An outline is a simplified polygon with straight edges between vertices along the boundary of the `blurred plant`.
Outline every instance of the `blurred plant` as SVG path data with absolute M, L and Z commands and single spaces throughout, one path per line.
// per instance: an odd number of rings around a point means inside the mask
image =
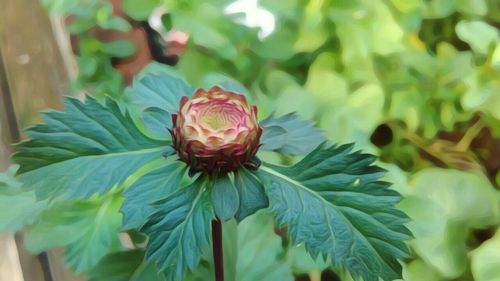
M 136 51 L 136 47 L 131 41 L 124 39 L 113 40 L 105 42 L 97 37 L 97 30 L 106 30 L 122 32 L 126 32 L 131 30 L 131 25 L 124 18 L 114 15 L 112 5 L 109 1 L 103 0 L 42 0 L 43 4 L 50 13 L 63 16 L 68 23 L 68 29 L 70 33 L 75 39 L 76 52 L 78 60 L 78 76 L 76 80 L 72 81 L 72 91 L 82 91 L 93 94 L 97 97 L 103 97 L 106 95 L 117 97 L 123 92 L 124 84 L 122 75 L 113 67 L 112 60 L 115 58 L 127 58 L 133 55 Z

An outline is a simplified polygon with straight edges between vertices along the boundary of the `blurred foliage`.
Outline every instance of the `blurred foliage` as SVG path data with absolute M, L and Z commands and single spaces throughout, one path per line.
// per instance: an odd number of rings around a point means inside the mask
M 233 79 L 240 82 L 241 91 L 251 93 L 253 101 L 258 104 L 261 119 L 272 113 L 280 115 L 295 111 L 304 118 L 313 118 L 330 139 L 337 143 L 355 142 L 358 147 L 379 155 L 389 173 L 386 180 L 394 183 L 394 188 L 406 197 L 399 205 L 413 220 L 409 225 L 416 238 L 410 242 L 413 258 L 404 262 L 404 281 L 434 281 L 455 280 L 498 281 L 500 274 L 500 217 L 499 168 L 500 150 L 500 1 L 493 0 L 259 0 L 258 6 L 274 14 L 275 30 L 267 37 L 259 36 L 260 29 L 240 24 L 250 13 L 224 14 L 224 10 L 233 0 L 164 0 L 170 16 L 166 29 L 185 31 L 190 35 L 189 45 L 176 67 L 195 85 L 205 87 Z M 70 264 L 83 272 L 96 265 L 89 275 L 92 280 L 155 280 L 154 266 L 143 263 L 142 252 L 112 252 L 120 248 L 114 243 L 119 231 L 115 223 L 120 217 L 115 206 L 120 200 L 113 198 L 94 198 L 88 202 L 50 206 L 35 223 L 28 238 L 45 242 L 31 243 L 36 251 L 55 246 L 67 246 Z M 264 213 L 239 225 L 232 223 L 225 224 L 227 274 L 251 280 L 292 280 L 292 276 L 307 275 L 315 281 L 329 265 L 320 259 L 313 261 L 302 248 L 290 247 L 283 234 L 287 229 L 273 229 Z M 98 95 L 109 94 L 117 97 L 123 90 L 122 77 L 112 68 L 111 57 L 128 57 L 134 50 L 128 42 L 103 43 L 93 37 L 92 28 L 129 30 L 129 24 L 113 15 L 108 2 L 101 0 L 43 0 L 51 12 L 74 16 L 69 29 L 79 40 L 79 76 L 74 87 Z M 0 214 L 15 214 L 16 218 L 0 215 L 0 229 L 14 232 L 36 220 L 35 213 L 47 208 L 46 203 L 34 204 L 34 195 L 23 191 L 11 177 L 0 178 L 0 202 L 22 202 L 13 206 L 28 206 L 20 209 L 7 209 Z M 159 1 L 124 0 L 124 10 L 132 18 L 143 21 Z M 88 261 L 85 256 L 74 257 L 70 249 L 80 249 L 90 241 L 74 239 L 86 231 L 105 246 L 96 252 L 91 248 L 85 251 L 104 259 Z M 211 258 L 209 254 L 188 280 L 203 280 L 211 274 Z M 70 239 L 58 239 L 61 229 L 70 224 L 79 225 L 79 232 Z M 111 224 L 104 229 L 89 221 L 94 219 L 96 212 L 105 212 Z M 140 248 L 144 241 L 140 234 L 129 233 L 133 245 Z M 267 160 L 271 162 L 294 162 L 270 154 Z M 57 224 L 49 238 L 40 229 Z M 113 270 L 122 273 L 122 278 L 111 279 Z M 112 202 L 112 208 L 102 211 L 103 202 Z M 338 271 L 343 281 L 352 279 Z M 148 71 L 158 71 L 153 64 Z
M 77 54 L 78 66 L 78 78 L 72 82 L 72 90 L 75 92 L 84 91 L 99 97 L 103 97 L 107 95 L 118 97 L 124 88 L 122 75 L 113 67 L 112 59 L 117 58 L 125 58 L 129 57 L 135 53 L 136 47 L 131 41 L 124 39 L 113 40 L 104 42 L 98 36 L 99 30 L 124 32 L 131 31 L 131 24 L 126 20 L 113 14 L 113 6 L 108 0 L 41 0 L 42 3 L 51 14 L 60 15 L 68 22 L 68 30 L 73 37 Z

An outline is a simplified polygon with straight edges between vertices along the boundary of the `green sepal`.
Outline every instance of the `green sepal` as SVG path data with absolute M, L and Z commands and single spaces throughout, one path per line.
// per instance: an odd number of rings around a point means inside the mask
M 234 217 L 239 222 L 258 211 L 258 210 L 263 209 L 268 207 L 268 199 L 265 193 L 263 185 L 261 181 L 257 177 L 253 171 L 248 170 L 244 168 L 242 168 L 234 173 L 234 184 L 238 192 L 239 196 L 239 207 Z
M 211 200 L 214 211 L 216 216 L 222 221 L 226 221 L 234 217 L 239 208 L 240 197 L 234 183 L 227 173 L 218 177 L 214 181 L 211 192 Z

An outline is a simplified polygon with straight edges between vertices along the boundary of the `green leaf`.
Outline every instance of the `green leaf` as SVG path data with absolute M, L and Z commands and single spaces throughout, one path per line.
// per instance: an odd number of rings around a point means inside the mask
M 27 225 L 33 223 L 39 215 L 48 205 L 48 201 L 37 201 L 33 191 L 27 191 L 22 189 L 22 184 L 15 179 L 14 175 L 19 166 L 13 165 L 5 172 L 0 174 L 0 232 L 5 232 L 14 233 L 20 230 Z
M 237 54 L 237 49 L 233 42 L 228 37 L 221 29 L 220 22 L 211 22 L 219 17 L 216 16 L 219 11 L 217 7 L 213 7 L 207 4 L 208 5 L 199 5 L 195 14 L 178 13 L 173 16 L 173 26 L 174 28 L 188 33 L 195 44 L 206 48 L 211 49 L 224 59 L 234 59 Z M 222 23 L 227 24 L 227 21 Z
M 420 281 L 424 280 L 429 281 L 442 281 L 442 276 L 434 269 L 429 265 L 422 261 L 423 260 L 416 259 L 404 265 L 403 274 L 403 280 L 408 281 Z
M 330 262 L 326 261 L 320 256 L 315 259 L 313 259 L 307 251 L 304 245 L 301 245 L 297 247 L 292 247 L 288 250 L 288 254 L 292 257 L 292 269 L 295 274 L 303 274 L 317 272 L 321 272 L 326 269 L 330 267 Z
M 500 230 L 497 230 L 496 234 L 490 239 L 486 241 L 473 251 L 471 257 L 471 268 L 473 276 L 475 281 L 500 281 Z
M 162 109 L 155 107 L 151 107 L 145 109 L 142 113 L 141 117 L 143 122 L 145 126 L 156 138 L 163 139 L 170 139 L 170 134 L 168 129 L 172 127 L 172 121 L 170 113 Z
M 221 87 L 226 90 L 231 91 L 245 95 L 249 103 L 252 103 L 251 98 L 252 98 L 248 90 L 245 86 L 240 83 L 232 78 L 226 75 L 219 73 L 208 73 L 204 78 L 202 82 L 202 87 L 207 89 L 217 85 Z
M 233 280 L 244 281 L 251 281 L 255 280 L 264 281 L 272 281 L 276 280 L 285 281 L 289 281 L 294 280 L 291 270 L 290 261 L 285 258 L 284 252 L 281 243 L 281 239 L 278 235 L 274 233 L 274 221 L 268 213 L 264 212 L 259 212 L 240 223 L 237 229 L 237 235 L 238 255 L 236 267 L 236 278 Z
M 259 122 L 263 129 L 263 134 L 261 138 L 262 145 L 261 149 L 275 151 L 285 154 L 306 154 L 311 151 L 324 141 L 326 140 L 320 129 L 315 128 L 313 122 L 302 120 L 294 113 L 290 113 L 288 114 L 277 118 L 272 115 Z
M 106 105 L 102 105 L 93 98 L 87 97 L 85 103 L 73 98 L 65 98 L 66 112 L 48 112 L 44 114 L 45 124 L 40 124 L 26 130 L 30 139 L 17 145 L 17 151 L 13 158 L 20 165 L 19 178 L 27 187 L 34 189 L 38 198 L 52 198 L 60 196 L 67 198 L 86 198 L 96 193 L 102 194 L 109 190 L 115 185 L 123 183 L 128 176 L 142 166 L 155 159 L 159 159 L 165 143 L 151 139 L 140 132 L 128 114 L 122 114 L 117 104 L 110 99 L 106 99 Z
M 383 170 L 371 165 L 375 159 L 369 155 L 351 151 L 353 146 L 347 145 L 329 147 L 323 144 L 292 167 L 262 166 L 258 173 L 264 184 L 269 200 L 271 211 L 275 214 L 280 225 L 287 225 L 291 237 L 294 244 L 304 243 L 308 252 L 315 258 L 320 254 L 331 258 L 333 265 L 339 269 L 345 268 L 356 278 L 361 277 L 366 281 L 377 281 L 379 277 L 386 281 L 401 278 L 401 266 L 398 260 L 407 256 L 409 252 L 404 242 L 412 236 L 404 225 L 408 220 L 406 215 L 393 206 L 400 200 L 400 194 L 388 188 L 389 184 L 378 180 L 383 174 Z
M 178 111 L 180 100 L 184 95 L 189 97 L 194 93 L 194 88 L 188 84 L 185 80 L 169 68 L 159 70 L 158 68 L 153 68 L 151 71 L 144 74 L 134 81 L 133 86 L 133 92 L 129 97 L 133 106 L 138 107 L 141 111 L 148 108 L 158 108 L 166 111 L 171 114 Z
M 132 18 L 137 21 L 146 21 L 154 9 L 160 5 L 161 1 L 159 0 L 123 0 L 122 3 L 122 9 L 126 14 Z
M 121 208 L 123 215 L 123 229 L 132 229 L 142 227 L 148 217 L 154 213 L 155 208 L 149 204 L 167 196 L 179 188 L 179 186 L 186 172 L 187 166 L 176 160 L 168 161 L 157 168 L 153 169 L 141 177 L 128 188 L 123 194 L 125 200 Z
M 81 272 L 86 271 L 93 267 L 98 261 L 108 253 L 119 248 L 120 243 L 119 238 L 119 231 L 122 218 L 118 210 L 122 200 L 116 196 L 108 196 L 97 200 L 72 202 L 70 201 L 58 204 L 44 212 L 30 230 L 25 238 L 25 245 L 28 250 L 37 253 L 58 246 L 66 246 L 65 254 L 68 264 L 75 268 L 76 272 Z
M 130 281 L 164 281 L 166 280 L 163 274 L 159 273 L 158 270 L 157 266 L 151 263 L 144 262 L 136 271 L 133 275 Z
M 326 110 L 332 110 L 332 106 L 339 105 L 343 105 L 345 100 L 346 100 L 349 88 L 348 81 L 338 73 L 331 69 L 335 66 L 337 58 L 335 53 L 325 52 L 319 55 L 309 67 L 307 79 L 305 86 L 310 93 L 321 102 L 322 107 Z
M 414 234 L 416 239 L 411 242 L 412 248 L 423 260 L 443 276 L 451 279 L 458 278 L 467 270 L 467 237 L 471 228 L 483 228 L 497 224 L 500 218 L 500 206 L 498 200 L 498 193 L 484 175 L 450 169 L 428 168 L 418 172 L 411 178 L 409 191 L 411 192 L 399 205 L 412 219 L 408 226 Z
M 445 215 L 448 220 L 456 223 L 460 223 L 465 227 L 481 228 L 493 225 L 500 221 L 500 205 L 498 201 L 498 193 L 491 184 L 489 180 L 484 174 L 467 172 L 451 169 L 430 168 L 419 171 L 412 178 L 412 183 L 414 196 L 421 199 L 435 204 L 439 209 L 438 213 Z
M 458 10 L 463 13 L 481 16 L 485 16 L 487 14 L 488 10 L 486 0 L 458 0 L 457 3 L 457 10 Z
M 129 22 L 121 17 L 113 16 L 112 17 L 102 22 L 98 22 L 99 27 L 103 28 L 104 29 L 112 29 L 117 30 L 123 32 L 128 32 L 131 30 L 131 26 Z
M 135 53 L 137 49 L 135 44 L 133 42 L 123 39 L 125 40 L 120 40 L 112 41 L 108 43 L 102 43 L 101 50 L 105 53 L 113 57 L 122 58 L 126 58 L 131 56 Z
M 239 208 L 235 214 L 235 218 L 237 221 L 241 221 L 255 212 L 268 206 L 268 199 L 263 189 L 263 185 L 254 173 L 244 168 L 240 168 L 235 174 L 234 184 L 238 192 L 239 196 Z
M 114 252 L 109 254 L 102 258 L 99 262 L 88 274 L 88 281 L 130 281 L 133 274 L 142 263 L 144 258 L 144 250 L 135 249 L 126 251 Z
M 222 221 L 226 221 L 234 217 L 239 208 L 239 204 L 240 200 L 239 196 L 238 191 L 234 184 L 227 174 L 218 177 L 215 181 L 211 191 L 211 200 L 214 211 L 216 216 Z
M 198 263 L 202 252 L 209 245 L 211 229 L 211 221 L 214 217 L 210 201 L 210 196 L 206 189 L 207 185 L 206 180 L 200 176 L 195 182 L 188 186 L 180 189 L 165 198 L 154 203 L 155 211 L 148 219 L 146 223 L 141 230 L 149 236 L 149 240 L 146 251 L 147 260 L 157 263 L 159 270 L 164 273 L 168 281 L 175 280 L 179 280 L 184 276 L 187 269 L 193 270 Z
M 164 276 L 160 273 L 155 265 L 151 263 L 147 263 L 144 259 L 145 253 L 144 249 L 133 249 L 110 253 L 99 261 L 99 262 L 88 274 L 89 281 L 165 281 Z
M 456 26 L 456 32 L 458 37 L 462 40 L 468 43 L 472 49 L 477 53 L 486 55 L 493 44 L 500 41 L 499 32 L 497 28 L 486 23 L 482 21 L 461 20 Z
M 370 137 L 376 127 L 383 121 L 384 115 L 384 93 L 382 87 L 377 84 L 367 83 L 348 95 L 346 99 L 341 102 L 341 106 L 327 112 L 321 119 L 321 126 L 325 128 L 325 131 L 328 137 L 335 142 L 350 142 L 355 141 L 357 147 L 365 149 L 370 148 Z

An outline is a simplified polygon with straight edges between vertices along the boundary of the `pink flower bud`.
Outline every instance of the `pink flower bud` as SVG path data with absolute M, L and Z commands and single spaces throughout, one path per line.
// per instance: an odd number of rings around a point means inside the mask
M 211 174 L 222 173 L 236 170 L 251 161 L 257 152 L 262 131 L 257 121 L 257 108 L 249 106 L 244 96 L 215 86 L 207 92 L 201 89 L 197 90 L 191 99 L 183 97 L 180 103 L 179 112 L 172 115 L 173 127 L 170 131 L 173 139 L 173 144 L 180 159 L 190 166 L 195 171 L 203 171 Z

